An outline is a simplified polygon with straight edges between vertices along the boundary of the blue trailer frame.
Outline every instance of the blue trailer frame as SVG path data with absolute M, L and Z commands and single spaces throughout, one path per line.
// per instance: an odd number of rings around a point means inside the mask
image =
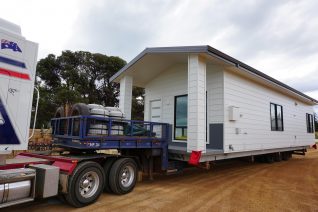
M 161 150 L 161 164 L 162 170 L 166 170 L 168 167 L 168 150 L 169 128 L 169 124 L 165 123 L 121 119 L 117 118 L 110 118 L 95 116 L 73 116 L 71 117 L 64 117 L 51 119 L 53 142 L 57 146 L 71 149 L 88 150 L 100 150 L 115 149 L 119 150 L 126 149 L 157 149 Z M 97 124 L 103 128 L 100 129 L 95 129 L 91 127 Z M 90 133 L 90 130 L 95 130 L 95 133 Z

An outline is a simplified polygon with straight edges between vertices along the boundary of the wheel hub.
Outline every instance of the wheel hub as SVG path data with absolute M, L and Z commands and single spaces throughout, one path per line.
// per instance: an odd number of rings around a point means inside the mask
M 82 197 L 87 198 L 91 197 L 95 194 L 98 189 L 99 183 L 99 178 L 96 172 L 91 171 L 86 173 L 81 177 L 79 191 Z
M 128 165 L 129 166 L 124 167 L 121 174 L 121 185 L 125 187 L 129 187 L 133 182 L 134 178 L 134 171 L 133 167 L 132 167 Z
M 84 188 L 87 188 L 89 186 L 90 182 L 88 179 L 85 179 L 82 184 Z

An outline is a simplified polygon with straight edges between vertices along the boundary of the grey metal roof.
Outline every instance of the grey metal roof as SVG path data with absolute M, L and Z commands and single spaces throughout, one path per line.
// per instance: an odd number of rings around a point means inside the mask
M 318 101 L 299 91 L 273 78 L 240 61 L 214 48 L 208 45 L 201 46 L 189 46 L 167 47 L 159 47 L 147 48 L 138 55 L 131 61 L 125 66 L 116 73 L 110 78 L 110 81 L 113 81 L 144 56 L 151 53 L 205 53 L 231 64 L 237 67 L 241 67 L 248 71 L 274 83 L 287 89 L 314 102 L 314 103 L 318 104 Z

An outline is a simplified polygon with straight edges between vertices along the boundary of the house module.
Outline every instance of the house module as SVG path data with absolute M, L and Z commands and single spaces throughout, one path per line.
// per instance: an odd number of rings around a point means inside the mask
M 314 143 L 314 123 L 313 108 L 318 102 L 314 99 L 291 87 L 210 46 L 184 46 L 180 47 L 165 47 L 147 48 L 143 51 L 112 77 L 111 81 L 120 83 L 120 98 L 119 105 L 126 115 L 127 120 L 131 118 L 132 86 L 145 88 L 145 97 L 144 120 L 148 121 L 169 123 L 171 127 L 169 146 L 169 153 L 189 153 L 193 151 L 201 151 L 205 156 L 226 158 L 273 152 L 291 150 L 299 148 L 305 148 Z

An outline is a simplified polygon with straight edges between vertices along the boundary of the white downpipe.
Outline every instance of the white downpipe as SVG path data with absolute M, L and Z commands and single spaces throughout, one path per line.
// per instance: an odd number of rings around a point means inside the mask
M 38 88 L 34 87 L 34 88 L 37 92 L 37 99 L 35 113 L 33 127 L 31 136 L 29 138 L 30 140 L 33 136 L 35 131 L 36 120 L 37 118 L 38 106 L 40 97 L 40 93 Z

